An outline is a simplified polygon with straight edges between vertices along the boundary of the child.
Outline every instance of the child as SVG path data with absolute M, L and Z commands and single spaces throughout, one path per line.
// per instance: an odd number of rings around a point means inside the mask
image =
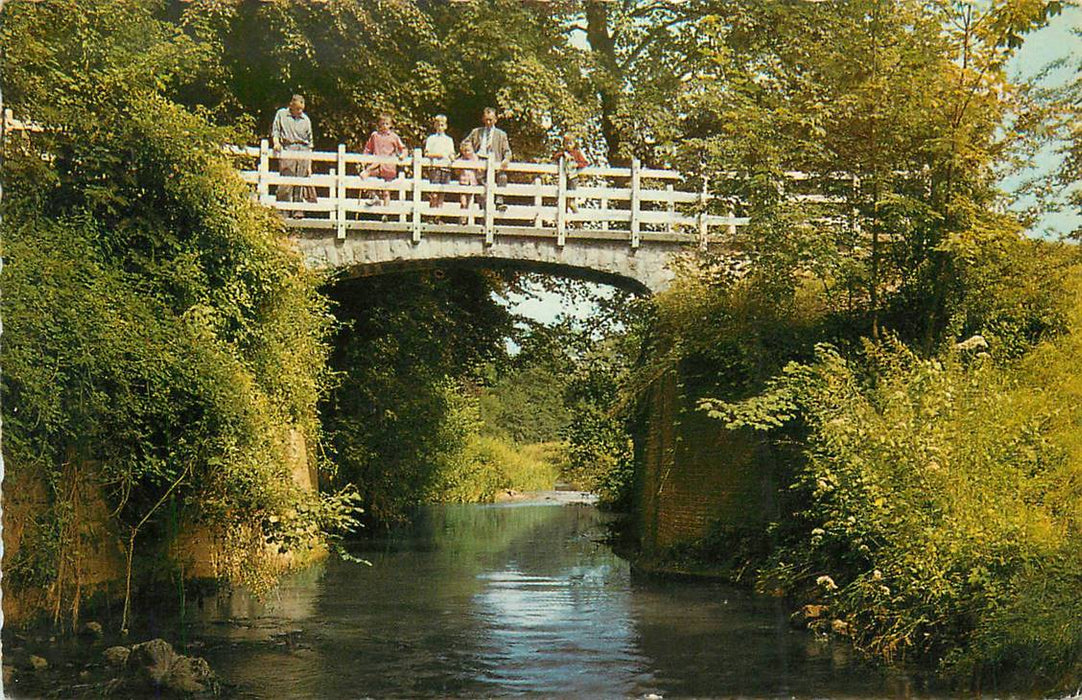
M 449 183 L 451 174 L 449 166 L 455 154 L 454 144 L 452 138 L 446 134 L 447 118 L 444 114 L 438 114 L 432 119 L 434 133 L 428 136 L 425 142 L 423 156 L 430 159 L 429 180 L 434 185 L 444 185 Z M 442 206 L 443 196 L 442 192 L 430 192 L 429 197 L 429 203 L 432 208 L 438 208 Z
M 372 133 L 364 148 L 364 154 L 382 156 L 395 156 L 402 157 L 407 151 L 406 147 L 397 134 L 392 130 L 393 121 L 391 116 L 385 113 L 380 115 L 377 124 L 377 130 Z M 397 166 L 392 163 L 373 163 L 366 167 L 361 176 L 366 177 L 371 173 L 378 170 L 383 179 L 389 182 L 395 179 L 397 172 Z M 384 205 L 388 204 L 390 200 L 390 190 L 383 190 L 378 198 L 374 193 L 368 203 L 372 205 L 379 203 L 381 197 Z
M 574 192 L 577 188 L 578 183 L 579 171 L 589 165 L 589 161 L 578 147 L 575 136 L 571 133 L 566 133 L 563 137 L 561 150 L 556 153 L 556 160 L 565 159 L 566 186 L 569 193 Z M 567 201 L 568 210 L 572 212 L 578 212 L 576 197 L 569 194 Z
M 468 140 L 464 140 L 460 145 L 460 161 L 466 161 L 474 165 L 459 169 L 459 185 L 478 185 L 480 180 L 478 173 L 484 167 L 481 163 L 480 159 L 474 151 L 473 144 Z M 472 206 L 474 194 L 462 193 L 461 198 L 461 207 L 464 212 L 469 210 Z M 466 224 L 469 220 L 465 217 L 459 220 L 461 224 Z

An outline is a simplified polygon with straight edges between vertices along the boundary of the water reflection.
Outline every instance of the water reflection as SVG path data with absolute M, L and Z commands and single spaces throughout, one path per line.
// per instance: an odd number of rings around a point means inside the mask
M 277 596 L 263 603 L 241 596 L 205 608 L 193 632 L 211 641 L 204 653 L 218 672 L 250 697 L 358 697 L 481 696 L 529 694 L 583 697 L 676 696 L 909 695 L 913 691 L 863 667 L 838 647 L 790 630 L 781 603 L 720 585 L 633 580 L 628 565 L 602 544 L 607 517 L 588 506 L 519 505 L 514 507 L 454 506 L 427 509 L 413 526 L 371 543 L 363 553 L 373 567 L 334 561 L 288 580 Z

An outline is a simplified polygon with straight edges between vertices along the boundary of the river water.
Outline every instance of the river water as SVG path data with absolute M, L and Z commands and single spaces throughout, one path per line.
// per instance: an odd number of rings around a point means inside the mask
M 241 594 L 204 601 L 200 612 L 189 606 L 187 632 L 206 645 L 200 652 L 241 697 L 302 698 L 495 696 L 525 694 L 568 697 L 799 696 L 909 696 L 920 694 L 904 676 L 887 677 L 859 662 L 845 647 L 791 629 L 783 603 L 720 584 L 636 577 L 604 542 L 608 517 L 592 506 L 544 500 L 502 505 L 457 505 L 426 508 L 413 525 L 375 540 L 358 553 L 372 566 L 335 560 L 288 578 L 274 595 L 261 602 Z

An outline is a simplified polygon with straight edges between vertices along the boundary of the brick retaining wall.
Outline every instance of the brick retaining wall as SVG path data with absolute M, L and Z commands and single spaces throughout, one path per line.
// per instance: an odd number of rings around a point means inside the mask
M 694 542 L 702 537 L 716 524 L 728 527 L 753 527 L 763 525 L 777 515 L 777 480 L 769 452 L 758 435 L 750 431 L 728 431 L 716 420 L 695 409 L 699 391 L 684 382 L 685 372 L 672 371 L 655 381 L 642 408 L 636 439 L 637 479 L 636 510 L 642 553 L 647 556 L 654 556 L 675 545 Z

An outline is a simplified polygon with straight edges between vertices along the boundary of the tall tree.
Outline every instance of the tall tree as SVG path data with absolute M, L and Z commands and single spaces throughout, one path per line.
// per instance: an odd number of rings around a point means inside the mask
M 843 4 L 765 2 L 712 3 L 697 23 L 704 51 L 681 95 L 682 131 L 674 141 L 690 170 L 703 161 L 717 193 L 742 199 L 756 216 L 748 240 L 760 273 L 790 279 L 810 271 L 819 277 L 831 297 L 869 311 L 870 331 L 877 332 L 881 312 L 930 349 L 947 327 L 949 299 L 962 293 L 951 265 L 951 243 L 967 232 L 1005 229 L 990 213 L 998 196 L 994 167 L 1016 134 L 1006 124 L 1015 89 L 1006 78 L 1006 63 L 1025 32 L 1041 25 L 1060 3 L 1031 0 L 1007 0 L 987 4 L 863 1 Z M 784 175 L 788 169 L 809 172 L 817 192 L 845 196 L 850 210 L 810 205 L 798 217 L 800 185 Z
M 582 124 L 591 106 L 582 104 L 577 56 L 556 17 L 545 9 L 508 0 L 492 0 L 481 3 L 445 3 L 333 0 L 321 3 L 268 3 L 252 0 L 236 3 L 174 0 L 172 7 L 185 31 L 214 47 L 221 65 L 222 113 L 231 119 L 244 115 L 255 116 L 264 131 L 274 111 L 294 92 L 304 93 L 322 146 L 343 142 L 356 148 L 364 142 L 379 112 L 393 114 L 399 131 L 409 143 L 421 144 L 435 113 L 447 113 L 452 137 L 460 138 L 477 123 L 483 106 L 496 106 L 513 139 L 516 152 L 534 156 L 548 152 L 547 131 L 551 124 Z

